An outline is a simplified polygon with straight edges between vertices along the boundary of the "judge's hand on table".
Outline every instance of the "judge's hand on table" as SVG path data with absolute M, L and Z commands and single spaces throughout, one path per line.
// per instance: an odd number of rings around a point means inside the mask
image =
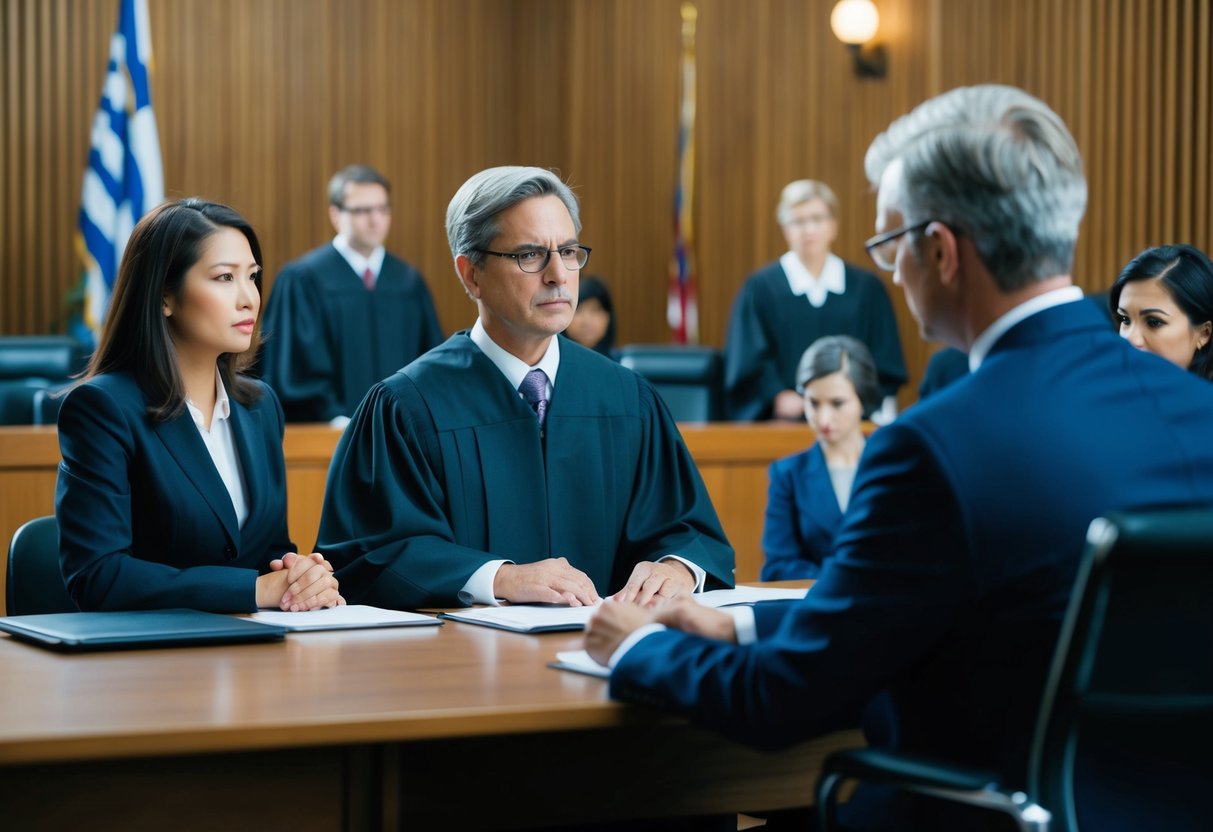
M 543 603 L 566 604 L 573 607 L 595 605 L 600 599 L 593 584 L 587 575 L 569 564 L 565 557 L 547 559 L 527 564 L 502 564 L 496 573 L 493 590 L 496 597 L 515 603 Z
M 688 595 L 695 590 L 695 576 L 686 565 L 677 560 L 670 559 L 662 562 L 642 561 L 636 565 L 626 585 L 611 598 L 616 601 L 631 602 L 644 606 L 650 606 L 664 600 L 682 595 Z
M 586 628 L 585 649 L 598 663 L 605 665 L 624 640 L 637 629 L 651 623 L 656 623 L 715 640 L 735 642 L 736 636 L 732 615 L 704 606 L 687 597 L 681 597 L 659 603 L 648 608 L 631 603 L 610 602 L 602 605 L 589 620 Z
M 805 421 L 805 401 L 802 395 L 793 390 L 783 390 L 777 394 L 773 402 L 772 418 L 781 420 L 794 421 Z
M 276 607 L 284 611 L 302 611 L 342 605 L 346 603 L 338 591 L 338 584 L 332 565 L 319 553 L 302 556 L 289 551 L 282 558 L 271 561 L 270 572 L 258 577 L 256 583 L 256 602 L 259 609 Z

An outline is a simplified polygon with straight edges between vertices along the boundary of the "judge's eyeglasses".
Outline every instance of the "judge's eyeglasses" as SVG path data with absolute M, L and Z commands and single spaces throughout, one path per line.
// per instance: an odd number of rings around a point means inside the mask
M 547 268 L 553 252 L 558 253 L 565 268 L 569 270 L 580 270 L 588 261 L 592 248 L 579 244 L 552 249 L 535 248 L 513 253 L 500 252 L 484 249 L 474 249 L 481 253 L 514 260 L 522 271 L 528 273 L 538 273 Z

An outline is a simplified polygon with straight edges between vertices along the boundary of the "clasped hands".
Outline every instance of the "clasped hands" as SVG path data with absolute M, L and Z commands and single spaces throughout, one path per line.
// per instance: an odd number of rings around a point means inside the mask
M 259 608 L 277 608 L 283 611 L 296 612 L 343 605 L 347 603 L 338 591 L 338 583 L 333 573 L 333 566 L 319 552 L 304 556 L 289 551 L 282 558 L 271 561 L 269 572 L 258 577 L 256 583 L 256 603 Z

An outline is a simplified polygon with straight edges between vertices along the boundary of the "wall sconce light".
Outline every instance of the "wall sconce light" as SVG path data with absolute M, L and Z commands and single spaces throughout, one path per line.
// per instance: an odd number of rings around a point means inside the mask
M 884 47 L 876 43 L 863 48 L 876 34 L 879 24 L 879 14 L 872 0 L 839 0 L 831 12 L 830 24 L 835 35 L 852 52 L 856 74 L 861 77 L 882 78 L 886 75 L 887 63 Z

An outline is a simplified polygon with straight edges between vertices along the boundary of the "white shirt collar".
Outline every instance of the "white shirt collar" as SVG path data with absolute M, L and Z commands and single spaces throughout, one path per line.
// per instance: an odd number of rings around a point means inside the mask
M 1052 307 L 1083 299 L 1082 290 L 1076 286 L 1067 286 L 1035 296 L 1005 313 L 995 321 L 974 340 L 969 352 L 969 366 L 971 372 L 976 372 L 996 342 L 1016 324 L 1039 312 Z
M 187 407 L 211 459 L 230 497 L 239 527 L 243 528 L 250 512 L 249 501 L 235 440 L 228 394 L 216 366 L 216 401 L 209 430 L 204 427 L 201 411 L 190 400 L 186 400 Z
M 217 366 L 216 368 L 215 377 L 215 387 L 216 399 L 212 414 L 210 431 L 214 431 L 216 420 L 227 420 L 230 416 L 230 401 Z M 187 408 L 200 431 L 208 432 L 202 412 L 190 399 L 186 398 Z
M 484 328 L 479 317 L 470 332 L 470 337 L 473 342 L 506 377 L 516 391 L 529 371 L 537 368 L 543 370 L 548 380 L 548 395 L 550 399 L 560 361 L 559 337 L 552 336 L 544 356 L 533 368 L 495 343 Z
M 819 308 L 824 305 L 830 292 L 840 295 L 845 292 L 845 265 L 841 257 L 828 253 L 820 275 L 814 275 L 793 251 L 789 251 L 780 258 L 779 262 L 784 271 L 793 295 L 804 295 L 813 306 Z
M 377 247 L 369 257 L 365 257 L 351 247 L 347 240 L 341 235 L 337 235 L 332 242 L 332 245 L 360 278 L 369 267 L 377 279 L 380 273 L 386 253 L 383 246 Z

